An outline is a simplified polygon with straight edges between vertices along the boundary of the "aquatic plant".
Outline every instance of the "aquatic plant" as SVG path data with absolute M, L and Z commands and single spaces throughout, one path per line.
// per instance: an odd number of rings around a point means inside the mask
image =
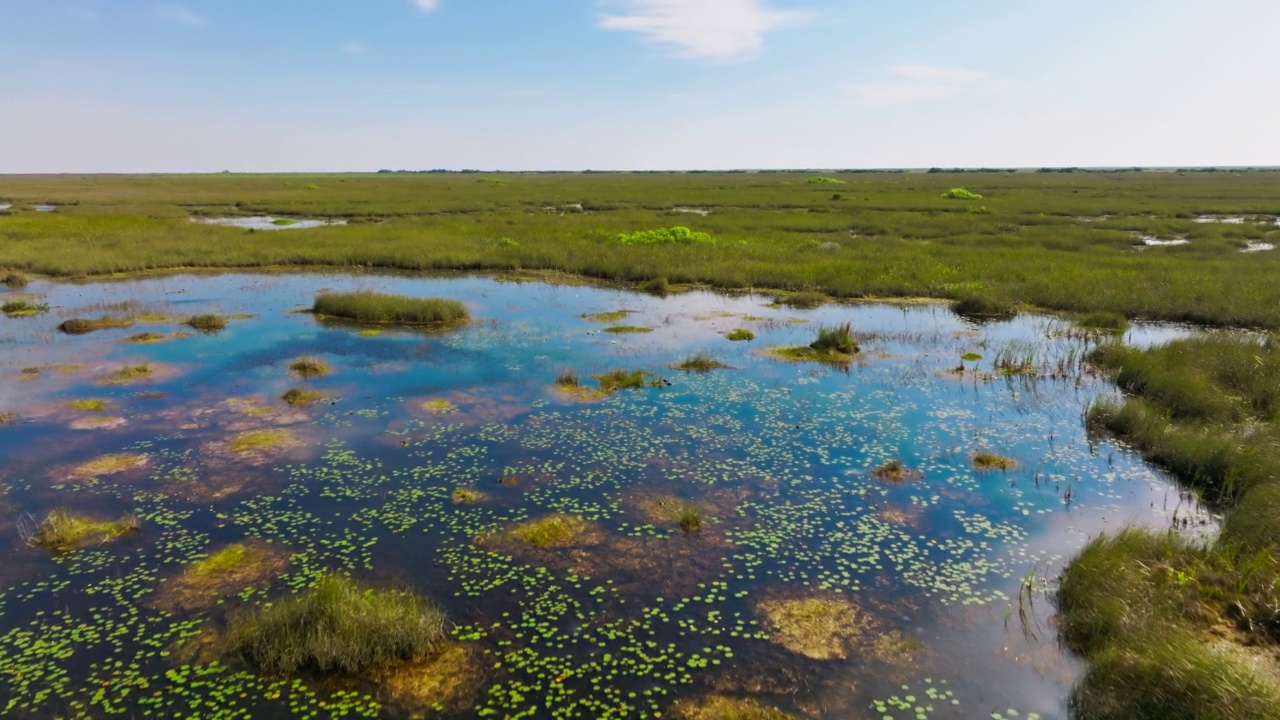
M 324 397 L 323 393 L 318 391 L 299 387 L 290 388 L 290 389 L 281 395 L 281 399 L 286 403 L 293 406 L 308 406 L 318 401 Z
M 831 326 L 823 325 L 819 326 L 817 338 L 808 346 L 819 353 L 829 353 L 852 354 L 858 352 L 858 345 L 853 337 L 852 323 L 847 322 L 842 324 Z
M 998 454 L 987 452 L 978 452 L 971 456 L 971 462 L 974 467 L 979 470 L 1007 470 L 1014 469 L 1017 465 L 1016 461 L 1012 459 Z
M 265 589 L 289 564 L 289 553 L 280 547 L 256 541 L 233 543 L 199 560 L 187 564 L 179 574 L 171 578 L 161 587 L 153 601 L 156 606 L 171 610 L 186 610 L 206 608 L 220 602 L 230 595 L 243 592 L 246 588 Z
M 745 329 L 739 328 L 732 331 L 725 336 L 728 340 L 736 342 L 743 341 L 750 341 L 755 339 L 754 333 Z
M 737 698 L 721 695 L 712 695 L 696 699 L 682 699 L 675 703 L 671 710 L 673 716 L 679 720 L 797 720 L 796 717 L 785 713 L 775 707 L 770 707 L 750 698 Z
M 453 502 L 459 504 L 470 504 L 478 502 L 484 498 L 484 494 L 472 488 L 460 487 L 454 490 L 451 496 Z
M 376 323 L 441 326 L 463 324 L 469 320 L 469 314 L 465 305 L 456 300 L 440 298 L 421 298 L 393 295 L 368 291 L 322 293 L 316 296 L 312 310 L 316 315 L 366 323 Z
M 147 363 L 135 363 L 125 365 L 103 377 L 101 381 L 107 384 L 125 384 L 151 377 L 155 372 L 152 366 Z
M 640 326 L 613 326 L 604 328 L 604 332 L 619 334 L 648 333 L 653 331 L 653 328 Z
M 869 626 L 869 620 L 849 600 L 826 597 L 811 597 L 807 598 L 766 600 L 758 604 L 756 610 L 772 627 L 774 641 L 794 652 L 816 660 L 825 660 L 845 657 L 849 642 L 861 636 Z
M 623 310 L 611 311 L 594 314 L 584 314 L 580 316 L 585 319 L 593 322 L 610 323 L 617 322 L 626 318 L 633 311 Z
M 983 195 L 974 193 L 962 187 L 955 187 L 942 194 L 942 197 L 948 199 L 982 199 Z
M 15 317 L 33 316 L 48 311 L 48 305 L 44 303 L 37 303 L 30 300 L 22 299 L 9 299 L 0 304 L 0 312 L 3 312 L 6 316 Z
M 1017 314 L 1016 308 L 1008 302 L 986 295 L 968 294 L 952 303 L 951 309 L 956 315 L 966 318 L 982 320 L 1011 318 Z
M 267 430 L 245 432 L 238 435 L 228 444 L 228 450 L 234 453 L 244 453 L 283 447 L 295 442 L 293 436 L 288 430 Z
M 687 227 L 680 226 L 629 233 L 620 233 L 616 238 L 618 242 L 628 245 L 699 244 L 715 244 L 715 239 L 708 233 L 694 231 Z
M 448 627 L 444 612 L 434 603 L 410 592 L 366 587 L 343 575 L 326 575 L 301 594 L 283 597 L 251 611 L 234 614 L 230 619 L 229 644 L 240 656 L 264 673 L 286 676 L 304 669 L 355 674 L 399 661 L 421 659 L 439 650 L 448 638 Z
M 129 515 L 114 521 L 99 521 L 75 514 L 63 507 L 51 511 L 40 520 L 23 528 L 24 539 L 27 544 L 59 551 L 67 551 L 88 545 L 105 542 L 140 529 L 140 522 L 136 515 Z
M 24 274 L 16 271 L 7 273 L 0 280 L 0 284 L 12 289 L 21 289 L 26 287 L 29 283 L 29 278 Z
M 213 334 L 221 331 L 227 327 L 229 321 L 225 317 L 217 314 L 205 313 L 188 318 L 185 322 L 185 324 L 205 334 Z
M 149 458 L 146 454 L 130 453 L 115 453 L 101 456 L 93 460 L 78 465 L 71 473 L 74 478 L 86 479 L 125 472 L 129 470 L 145 467 L 149 462 Z
M 170 337 L 163 334 L 151 332 L 144 332 L 127 337 L 126 342 L 138 344 L 152 344 L 164 341 Z
M 704 351 L 700 351 L 678 363 L 671 365 L 673 369 L 703 373 L 707 372 L 714 369 L 722 369 L 730 367 Z
M 106 400 L 96 399 L 79 399 L 73 400 L 67 403 L 67 407 L 72 410 L 84 412 L 105 412 L 108 404 Z
M 1076 320 L 1076 324 L 1080 327 L 1091 330 L 1099 330 L 1114 333 L 1122 333 L 1128 329 L 1129 323 L 1123 314 L 1112 311 L 1098 311 L 1082 316 Z
M 65 334 L 72 335 L 86 334 L 98 330 L 105 329 L 126 328 L 134 325 L 134 320 L 130 318 L 104 316 L 94 319 L 75 318 L 69 319 L 58 325 L 57 329 Z
M 704 522 L 704 515 L 701 509 L 692 505 L 685 505 L 679 512 L 677 523 L 680 528 L 687 532 L 693 532 L 701 529 Z
M 579 518 L 564 514 L 555 514 L 527 521 L 514 527 L 510 531 L 511 537 L 537 547 L 555 547 L 571 544 L 589 529 L 588 524 Z
M 649 373 L 639 370 L 629 371 L 622 369 L 614 369 L 602 374 L 591 376 L 599 382 L 600 393 L 609 394 L 618 389 L 627 389 L 642 388 L 647 384 L 646 379 Z
M 330 366 L 321 359 L 311 356 L 305 356 L 292 361 L 289 366 L 290 371 L 304 378 L 311 378 L 324 376 L 330 374 L 331 370 Z
M 422 409 L 428 412 L 436 414 L 446 414 L 456 412 L 458 408 L 450 400 L 440 398 L 423 401 L 421 405 Z
M 774 295 L 773 304 L 779 306 L 784 306 L 802 309 L 811 309 L 819 307 L 827 303 L 830 299 L 827 295 L 817 292 L 792 292 Z
M 560 371 L 555 381 L 555 385 L 565 388 L 578 388 L 580 385 L 580 379 L 576 372 L 571 369 L 565 369 Z
M 901 460 L 893 459 L 875 467 L 871 473 L 872 477 L 886 483 L 898 483 L 918 479 L 923 475 L 917 471 L 907 468 Z

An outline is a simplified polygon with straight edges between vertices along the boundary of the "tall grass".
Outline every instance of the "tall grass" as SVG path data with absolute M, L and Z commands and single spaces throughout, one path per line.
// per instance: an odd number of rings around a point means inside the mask
M 829 353 L 852 354 L 858 352 L 858 345 L 853 336 L 852 324 L 847 322 L 842 324 L 832 325 L 821 325 L 818 330 L 817 336 L 814 341 L 810 344 L 810 348 L 821 353 Z
M 441 325 L 462 323 L 468 321 L 469 315 L 465 305 L 453 299 L 407 297 L 367 291 L 342 293 L 322 293 L 314 300 L 313 311 L 319 315 L 367 323 L 382 323 L 424 325 Z
M 244 659 L 265 673 L 287 675 L 306 669 L 355 674 L 399 660 L 423 658 L 439 649 L 447 639 L 447 624 L 444 612 L 434 603 L 410 592 L 368 588 L 344 576 L 328 575 L 318 580 L 309 590 L 233 616 L 230 623 L 229 643 Z

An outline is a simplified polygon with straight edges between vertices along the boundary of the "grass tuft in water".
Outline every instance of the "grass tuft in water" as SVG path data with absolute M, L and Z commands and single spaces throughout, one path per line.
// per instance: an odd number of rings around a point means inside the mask
M 671 286 L 667 278 L 663 276 L 651 280 L 644 283 L 640 286 L 641 291 L 653 295 L 660 297 L 665 297 L 671 293 Z
M 293 434 L 285 430 L 268 430 L 247 432 L 240 434 L 228 444 L 228 450 L 235 453 L 243 453 L 280 448 L 291 444 L 294 440 Z
M 874 468 L 871 473 L 872 477 L 882 482 L 892 484 L 900 483 L 921 478 L 922 474 L 918 471 L 907 468 L 901 460 L 893 459 Z
M 48 310 L 48 305 L 43 303 L 37 303 L 29 300 L 21 299 L 12 299 L 0 304 L 0 311 L 10 317 L 24 317 L 38 315 Z
M 845 657 L 848 643 L 867 630 L 868 621 L 849 600 L 823 597 L 811 597 L 800 599 L 780 599 L 761 602 L 756 609 L 772 627 L 774 641 L 792 651 L 816 660 L 825 660 Z
M 466 487 L 460 487 L 455 489 L 451 495 L 452 501 L 457 504 L 473 504 L 481 501 L 486 497 L 483 493 L 472 488 Z
M 281 598 L 254 611 L 233 615 L 230 621 L 229 642 L 236 652 L 260 671 L 273 675 L 289 675 L 305 669 L 348 674 L 355 674 L 386 666 L 397 661 L 423 659 L 443 647 L 448 637 L 448 625 L 443 610 L 432 602 L 410 592 L 369 588 L 343 576 L 329 575 L 319 579 L 310 589 L 298 595 Z
M 126 342 L 138 344 L 153 344 L 162 342 L 170 337 L 163 334 L 151 332 L 144 332 L 127 337 Z
M 971 458 L 971 462 L 974 467 L 979 470 L 1000 470 L 1004 471 L 1016 468 L 1017 464 L 1013 459 L 993 453 L 983 452 L 979 452 L 974 454 Z
M 0 279 L 0 284 L 12 289 L 21 289 L 26 287 L 29 283 L 29 279 L 25 274 L 18 272 L 9 272 Z
M 649 373 L 639 370 L 629 371 L 621 369 L 613 369 L 603 374 L 591 376 L 599 382 L 599 391 L 604 394 L 610 394 L 619 389 L 631 389 L 642 388 L 647 384 L 646 379 Z
M 314 390 L 297 387 L 290 389 L 281 395 L 281 400 L 292 406 L 308 406 L 318 401 L 324 397 L 323 393 Z
M 65 334 L 72 335 L 80 335 L 103 329 L 114 329 L 131 327 L 134 323 L 134 319 L 107 316 L 103 316 L 95 319 L 74 318 L 69 319 L 58 325 L 57 329 Z
M 138 363 L 125 365 L 104 377 L 101 381 L 107 384 L 126 384 L 148 378 L 154 375 L 154 370 L 150 364 L 144 363 Z
M 555 381 L 556 386 L 568 389 L 576 388 L 580 387 L 580 380 L 578 374 L 574 371 L 570 369 L 564 369 L 559 372 Z
M 967 295 L 952 303 L 951 310 L 958 316 L 969 319 L 981 320 L 1006 319 L 1014 317 L 1017 313 L 1016 308 L 1009 302 L 985 295 Z
M 804 309 L 811 309 L 820 307 L 826 304 L 830 299 L 826 294 L 815 292 L 796 292 L 792 293 L 781 293 L 775 296 L 773 301 L 773 305 Z
M 736 342 L 745 341 L 751 341 L 755 339 L 754 333 L 745 329 L 739 328 L 732 331 L 725 336 L 728 340 Z
M 1129 328 L 1129 322 L 1123 314 L 1112 311 L 1098 311 L 1081 317 L 1075 322 L 1079 327 L 1089 330 L 1096 330 L 1111 333 L 1123 333 Z
M 633 326 L 621 325 L 619 326 L 613 326 L 605 328 L 604 332 L 616 334 L 629 334 L 648 333 L 653 331 L 653 328 L 641 326 Z
M 673 369 L 703 373 L 716 369 L 725 369 L 731 367 L 726 364 L 716 359 L 704 351 L 702 351 L 691 356 L 682 361 L 671 366 Z
M 227 327 L 229 321 L 225 317 L 217 314 L 207 313 L 194 316 L 187 319 L 185 324 L 203 333 L 210 334 L 218 333 Z
M 579 316 L 592 322 L 609 323 L 617 322 L 626 318 L 632 312 L 625 310 L 620 310 L 616 311 L 611 311 L 594 314 L 586 314 Z
M 521 523 L 510 530 L 510 534 L 513 538 L 537 547 L 556 547 L 572 544 L 590 529 L 590 525 L 579 518 L 564 514 L 555 514 Z
M 324 293 L 316 296 L 312 310 L 317 315 L 367 323 L 381 323 L 415 325 L 455 325 L 469 321 L 469 313 L 462 303 L 453 299 L 408 297 L 367 291 L 342 293 Z
M 852 354 L 859 351 L 858 345 L 853 337 L 852 323 L 847 322 L 842 324 L 831 326 L 823 325 L 819 327 L 818 336 L 809 347 L 814 350 L 821 352 Z
M 704 524 L 704 514 L 700 508 L 692 505 L 686 505 L 680 509 L 677 521 L 678 526 L 683 530 L 687 532 L 693 532 L 701 530 Z
M 305 378 L 311 378 L 324 376 L 330 374 L 331 370 L 330 366 L 318 357 L 306 356 L 297 359 L 290 363 L 289 370 L 298 375 Z
M 146 466 L 149 462 L 149 457 L 143 454 L 129 453 L 106 454 L 90 461 L 78 465 L 72 473 L 73 477 L 85 479 L 124 472 Z
M 24 532 L 25 540 L 29 545 L 43 547 L 58 551 L 67 551 L 93 544 L 102 543 L 139 530 L 141 521 L 133 514 L 114 521 L 99 521 L 83 516 L 77 515 L 66 509 L 60 508 L 52 511 L 32 527 Z
M 83 412 L 106 412 L 108 404 L 107 401 L 102 399 L 76 399 L 67 403 L 67 407 L 72 410 Z

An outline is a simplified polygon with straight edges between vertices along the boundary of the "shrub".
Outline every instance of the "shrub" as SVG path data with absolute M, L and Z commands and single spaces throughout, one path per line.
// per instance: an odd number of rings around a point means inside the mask
M 236 652 L 261 671 L 271 674 L 291 674 L 304 669 L 355 674 L 396 661 L 422 659 L 442 647 L 448 637 L 445 613 L 435 604 L 410 592 L 368 588 L 347 577 L 328 575 L 320 579 L 308 590 L 296 596 L 286 597 L 252 611 L 232 616 L 228 641 Z
M 400 296 L 367 291 L 344 293 L 326 293 L 318 295 L 314 301 L 313 312 L 319 315 L 367 323 L 383 323 L 421 325 L 449 325 L 465 323 L 470 317 L 465 305 L 457 300 L 440 298 L 420 298 Z
M 714 244 L 715 240 L 710 234 L 694 231 L 687 227 L 681 226 L 629 233 L 622 233 L 617 236 L 617 241 L 624 244 L 647 245 L 674 244 Z

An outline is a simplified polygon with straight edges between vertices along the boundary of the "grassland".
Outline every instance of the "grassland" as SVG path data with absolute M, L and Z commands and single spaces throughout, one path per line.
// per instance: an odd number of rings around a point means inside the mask
M 187 268 L 331 267 L 415 271 L 472 271 L 559 270 L 616 282 L 701 283 L 720 288 L 756 288 L 825 293 L 836 297 L 917 296 L 987 300 L 1078 312 L 1111 311 L 1130 317 L 1280 328 L 1280 287 L 1272 281 L 1280 261 L 1275 252 L 1243 253 L 1248 242 L 1280 242 L 1280 173 L 1069 173 L 839 174 L 841 200 L 802 173 L 592 174 L 510 174 L 498 185 L 477 183 L 470 175 L 439 174 L 61 177 L 2 177 L 0 195 L 14 201 L 16 210 L 0 219 L 0 273 L 76 277 Z M 271 233 L 192 223 L 191 216 L 268 214 L 348 220 L 347 225 Z M 672 227 L 675 206 L 707 207 L 707 217 L 680 216 L 678 226 L 711 236 L 716 242 L 626 243 L 619 236 Z M 1142 236 L 1189 239 L 1187 245 L 1138 249 Z M 1195 222 L 1202 215 L 1247 217 L 1241 224 Z M 941 197 L 961 183 L 981 201 Z M 57 203 L 57 212 L 37 213 L 22 209 L 35 202 Z M 581 203 L 582 213 L 560 210 Z
M 1137 447 L 1150 460 L 1167 468 L 1198 494 L 1228 511 L 1222 532 L 1211 540 L 1191 540 L 1177 533 L 1131 529 L 1094 539 L 1065 570 L 1058 594 L 1061 638 L 1089 661 L 1089 670 L 1072 695 L 1072 705 L 1080 718 L 1228 717 L 1233 718 L 1280 718 L 1280 683 L 1277 679 L 1275 657 L 1280 648 L 1280 414 L 1280 350 L 1272 340 L 1211 336 L 1177 341 L 1145 352 L 1117 345 L 1103 345 L 1091 357 L 1131 395 L 1124 402 L 1099 402 L 1087 416 L 1093 430 L 1114 433 Z

